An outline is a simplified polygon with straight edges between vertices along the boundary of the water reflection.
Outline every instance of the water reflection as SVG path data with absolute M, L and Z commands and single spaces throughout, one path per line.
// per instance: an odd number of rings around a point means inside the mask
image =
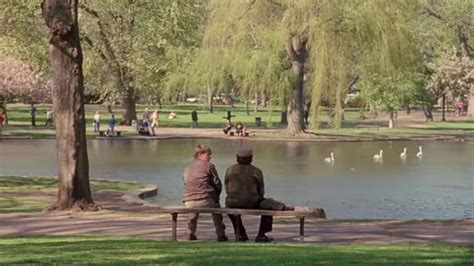
M 422 142 L 357 142 L 339 143 L 335 142 L 321 143 L 254 141 L 202 139 L 204 140 L 132 140 L 92 140 L 88 142 L 91 176 L 99 178 L 125 179 L 158 184 L 160 191 L 156 201 L 163 204 L 180 204 L 182 192 L 182 173 L 184 168 L 192 159 L 194 147 L 201 143 L 211 146 L 214 153 L 213 160 L 222 178 L 226 168 L 235 162 L 235 153 L 242 144 L 252 146 L 254 150 L 254 163 L 264 171 L 268 195 L 291 204 L 300 205 L 319 205 L 324 207 L 331 218 L 360 218 L 449 219 L 474 217 L 474 160 L 474 143 Z M 56 175 L 56 161 L 55 140 L 3 140 L 0 144 L 0 175 Z M 375 163 L 372 156 L 383 149 L 383 163 Z M 324 164 L 324 159 L 334 151 L 335 162 L 331 165 Z M 408 148 L 406 161 L 401 160 L 400 153 L 404 147 Z M 423 148 L 423 160 L 419 160 L 416 156 L 420 144 Z

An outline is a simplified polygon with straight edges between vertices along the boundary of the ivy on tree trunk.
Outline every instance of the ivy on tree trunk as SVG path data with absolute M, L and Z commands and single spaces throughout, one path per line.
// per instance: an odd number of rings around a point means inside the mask
M 89 180 L 89 170 L 85 129 L 84 94 L 82 62 L 83 58 L 80 42 L 77 18 L 77 10 L 78 0 L 44 0 L 41 7 L 44 20 L 49 29 L 50 53 L 53 86 L 53 102 L 56 125 L 58 172 L 59 185 L 57 202 L 49 210 L 63 210 L 67 209 L 82 210 L 97 210 L 98 206 L 93 202 Z

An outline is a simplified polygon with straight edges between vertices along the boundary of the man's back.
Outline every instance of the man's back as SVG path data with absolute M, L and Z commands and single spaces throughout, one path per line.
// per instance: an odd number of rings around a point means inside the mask
M 225 187 L 227 195 L 226 200 L 226 206 L 236 208 L 240 207 L 245 208 L 249 208 L 257 204 L 263 199 L 264 193 L 264 184 L 262 171 L 258 168 L 250 164 L 236 164 L 229 167 L 226 172 L 225 181 Z
M 208 198 L 218 199 L 220 192 L 219 186 L 221 186 L 220 180 L 218 178 L 216 171 L 214 167 L 211 163 L 200 160 L 195 160 L 184 170 L 184 201 L 192 200 L 196 200 Z

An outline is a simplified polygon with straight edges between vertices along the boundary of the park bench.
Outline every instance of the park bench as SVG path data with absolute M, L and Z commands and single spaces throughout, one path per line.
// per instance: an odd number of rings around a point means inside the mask
M 107 131 L 99 131 L 99 135 L 102 136 L 119 136 L 117 137 L 121 136 L 121 131 L 114 131 L 113 135 L 107 135 Z
M 305 217 L 326 218 L 324 210 L 319 208 L 305 208 L 302 210 L 297 207 L 296 210 L 292 211 L 264 210 L 262 209 L 244 209 L 222 208 L 190 208 L 182 206 L 163 206 L 158 209 L 158 213 L 167 213 L 171 214 L 172 220 L 172 240 L 175 241 L 177 240 L 177 222 L 178 214 L 200 213 L 217 214 L 221 214 L 226 215 L 231 214 L 240 216 L 244 215 L 259 216 L 266 215 L 270 216 L 289 217 L 295 217 L 299 219 L 300 225 L 300 229 L 299 236 L 300 242 L 304 242 L 304 225 Z

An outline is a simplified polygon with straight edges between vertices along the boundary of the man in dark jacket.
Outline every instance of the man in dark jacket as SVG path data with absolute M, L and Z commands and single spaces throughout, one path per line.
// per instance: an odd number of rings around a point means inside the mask
M 258 168 L 251 164 L 253 159 L 253 153 L 251 149 L 241 148 L 237 155 L 237 164 L 231 166 L 227 169 L 225 177 L 225 189 L 227 194 L 226 201 L 226 207 L 231 208 L 267 209 L 270 210 L 294 210 L 294 207 L 287 206 L 283 203 L 277 201 L 270 198 L 264 198 L 265 193 L 263 172 Z M 261 219 L 259 231 L 255 240 L 257 242 L 270 242 L 274 240 L 264 235 L 268 232 L 272 231 L 273 216 L 262 216 Z M 236 241 L 247 241 L 248 237 L 239 215 L 228 215 L 233 225 L 236 238 Z
M 216 208 L 220 208 L 219 197 L 222 190 L 222 184 L 214 165 L 210 163 L 212 152 L 210 148 L 204 145 L 198 145 L 195 150 L 194 157 L 194 161 L 184 170 L 184 202 L 186 207 L 195 208 L 201 207 Z M 218 241 L 226 241 L 228 240 L 225 234 L 225 226 L 223 222 L 223 216 L 220 214 L 212 214 L 213 220 Z M 199 214 L 198 213 L 194 213 L 188 215 L 188 240 L 197 240 L 196 234 L 197 222 Z

